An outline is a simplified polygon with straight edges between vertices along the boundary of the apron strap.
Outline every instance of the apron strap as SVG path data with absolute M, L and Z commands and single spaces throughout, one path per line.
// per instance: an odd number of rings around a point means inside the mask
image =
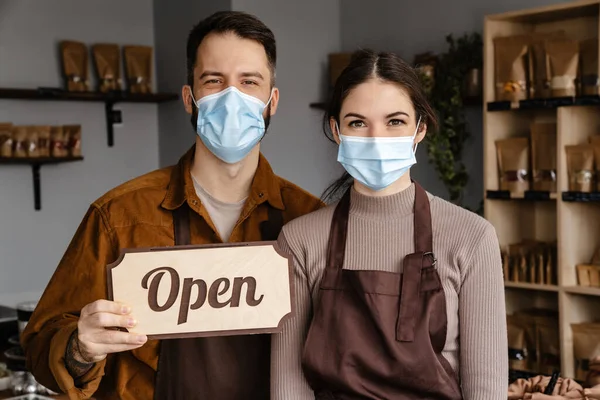
M 429 199 L 426 192 L 418 183 L 413 181 L 415 186 L 414 220 L 414 229 L 415 253 L 423 252 L 426 253 L 433 253 L 432 225 Z
M 396 328 L 396 340 L 403 342 L 412 342 L 414 339 L 414 334 L 420 294 L 422 270 L 425 268 L 434 266 L 436 261 L 433 251 L 432 229 L 430 205 L 428 197 L 425 191 L 418 183 L 413 181 L 415 186 L 414 225 L 415 252 L 406 256 L 403 262 L 403 270 L 401 282 L 401 292 L 399 310 L 399 315 Z
M 281 210 L 268 206 L 268 220 L 264 221 L 260 223 L 260 227 L 261 237 L 262 241 L 272 241 L 277 240 L 283 226 L 283 214 Z
M 180 207 L 172 211 L 173 217 L 174 236 L 175 240 L 175 246 L 187 245 L 191 244 L 190 235 L 190 219 L 189 215 L 190 209 L 188 205 L 184 202 Z
M 349 188 L 339 202 L 334 212 L 328 241 L 327 260 L 326 267 L 331 268 L 342 269 L 344 262 L 349 215 L 351 191 L 351 188 Z

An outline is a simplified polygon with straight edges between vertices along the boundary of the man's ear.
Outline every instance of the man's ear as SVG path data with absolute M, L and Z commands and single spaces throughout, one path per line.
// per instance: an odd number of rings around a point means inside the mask
M 191 87 L 188 85 L 184 85 L 182 88 L 182 100 L 184 104 L 185 109 L 188 114 L 192 114 L 193 110 L 193 105 L 194 101 L 192 97 Z
M 278 87 L 273 87 L 272 92 L 271 101 L 269 105 L 270 111 L 270 115 L 272 116 L 276 114 L 278 107 L 280 93 Z
M 333 135 L 333 137 L 335 141 L 339 146 L 340 143 L 340 136 L 339 138 L 340 133 L 338 130 L 338 124 L 335 122 L 337 122 L 334 117 L 330 118 L 330 129 Z

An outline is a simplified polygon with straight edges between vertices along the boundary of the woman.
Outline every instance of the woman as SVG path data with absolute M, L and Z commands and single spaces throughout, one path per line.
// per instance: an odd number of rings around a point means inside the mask
M 293 255 L 295 282 L 296 316 L 285 324 L 282 334 L 273 336 L 272 397 L 278 399 L 389 399 L 505 400 L 507 395 L 508 359 L 503 281 L 499 245 L 493 225 L 477 215 L 426 192 L 410 178 L 410 167 L 416 163 L 414 151 L 436 119 L 413 69 L 395 55 L 362 50 L 357 53 L 337 81 L 326 115 L 326 130 L 339 146 L 338 160 L 354 180 L 350 186 L 339 180 L 327 193 L 329 198 L 342 197 L 335 204 L 295 220 L 285 226 L 278 240 L 281 249 Z

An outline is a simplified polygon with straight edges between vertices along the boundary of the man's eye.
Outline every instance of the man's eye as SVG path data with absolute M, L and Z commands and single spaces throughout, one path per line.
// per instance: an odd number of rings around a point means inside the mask
M 205 84 L 216 84 L 220 83 L 220 80 L 218 79 L 211 79 L 206 81 L 205 80 Z
M 246 85 L 256 85 L 258 84 L 254 81 L 250 80 L 247 80 L 243 81 L 243 84 Z

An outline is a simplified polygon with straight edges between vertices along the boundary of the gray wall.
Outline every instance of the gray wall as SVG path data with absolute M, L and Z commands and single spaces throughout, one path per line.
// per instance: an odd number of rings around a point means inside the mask
M 324 100 L 327 75 L 327 54 L 339 50 L 341 44 L 339 15 L 340 5 L 339 0 L 314 0 L 292 1 L 270 0 L 232 0 L 232 9 L 246 11 L 257 15 L 273 30 L 276 37 L 278 49 L 277 84 L 281 92 L 279 109 L 262 144 L 262 150 L 272 165 L 276 173 L 297 184 L 316 195 L 320 195 L 330 182 L 339 176 L 343 171 L 336 161 L 337 147 L 325 139 L 321 127 L 322 112 L 309 108 L 309 103 Z
M 82 150 L 85 158 L 83 162 L 41 167 L 42 211 L 34 211 L 31 167 L 0 165 L 0 304 L 10 304 L 39 294 L 55 269 L 90 202 L 111 188 L 129 179 L 158 167 L 158 133 L 156 105 L 122 104 L 124 125 L 115 132 L 115 147 L 107 148 L 103 105 L 99 103 L 67 102 L 36 102 L 0 100 L 0 121 L 9 121 L 18 124 L 82 124 Z M 93 2 L 72 0 L 37 1 L 33 0 L 0 0 L 0 87 L 33 88 L 40 86 L 58 86 L 62 84 L 57 55 L 57 42 L 62 39 L 76 39 L 89 44 L 102 41 L 115 43 L 153 45 L 154 41 L 152 4 L 145 0 L 106 0 Z
M 341 13 L 342 51 L 351 51 L 359 47 L 368 47 L 378 50 L 394 51 L 411 63 L 414 59 L 414 55 L 426 51 L 442 52 L 446 49 L 445 36 L 450 33 L 457 35 L 473 31 L 482 32 L 484 15 L 566 2 L 563 0 L 458 0 L 450 2 L 445 0 L 420 0 L 416 1 L 372 0 L 366 3 L 362 0 L 341 0 Z M 472 132 L 472 138 L 465 150 L 465 163 L 470 175 L 470 181 L 465 191 L 465 203 L 476 208 L 483 195 L 483 160 L 482 123 L 481 108 L 469 108 L 466 113 Z M 447 197 L 447 192 L 433 168 L 429 165 L 425 146 L 421 146 L 417 153 L 418 165 L 413 168 L 413 176 L 423 184 L 425 188 L 438 195 Z
M 155 46 L 157 69 L 157 82 L 161 91 L 174 92 L 180 94 L 183 85 L 187 84 L 186 75 L 186 47 L 187 37 L 192 27 L 202 19 L 217 11 L 231 9 L 231 0 L 192 1 L 186 0 L 153 0 L 154 17 Z M 190 122 L 190 117 L 185 111 L 181 98 L 180 101 L 159 104 L 159 161 L 161 166 L 171 165 L 177 162 L 181 155 L 193 145 L 195 138 L 195 134 Z

